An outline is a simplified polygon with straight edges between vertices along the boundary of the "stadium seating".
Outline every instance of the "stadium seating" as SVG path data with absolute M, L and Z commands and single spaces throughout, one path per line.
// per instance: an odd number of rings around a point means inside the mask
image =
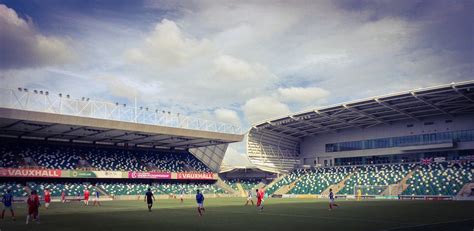
M 224 182 L 230 186 L 235 190 L 238 191 L 237 183 L 240 183 L 243 189 L 247 191 L 248 190 L 254 189 L 260 182 L 261 184 L 261 179 L 253 179 L 249 178 L 251 179 L 234 179 L 224 180 Z
M 57 183 L 34 182 L 29 182 L 27 183 L 28 187 L 32 190 L 36 190 L 40 195 L 43 195 L 45 189 L 49 189 L 50 192 L 52 196 L 61 196 L 61 193 L 64 191 L 67 196 L 82 196 L 84 191 L 86 188 L 92 191 L 93 187 L 93 186 L 87 183 L 63 183 L 65 182 Z
M 144 195 L 148 188 L 149 188 L 157 195 L 161 194 L 168 195 L 172 194 L 176 195 L 181 193 L 182 190 L 186 194 L 194 194 L 198 188 L 200 190 L 206 194 L 220 194 L 226 192 L 214 184 L 198 183 L 192 183 L 188 184 L 180 183 L 155 183 L 151 185 L 147 184 L 139 183 L 129 182 L 127 183 L 100 183 L 96 186 L 100 187 L 110 195 L 114 196 L 125 195 Z
M 331 168 L 319 168 L 311 171 L 304 176 L 300 178 L 300 179 L 296 184 L 294 188 L 289 191 L 290 194 L 319 194 L 331 185 L 338 183 L 344 179 L 352 170 L 346 167 L 335 167 Z
M 292 183 L 299 178 L 304 175 L 307 171 L 306 169 L 296 169 L 290 173 L 274 184 L 270 186 L 271 187 L 265 189 L 265 193 L 269 195 L 273 194 L 274 193 L 279 189 L 284 186 L 288 185 Z
M 397 164 L 393 165 L 384 165 L 362 166 L 354 168 L 353 173 L 349 179 L 345 182 L 345 186 L 337 194 L 350 195 L 354 195 L 354 187 L 357 185 L 364 185 L 369 186 L 363 190 L 362 194 L 367 195 L 377 195 L 381 194 L 383 189 L 375 187 L 369 187 L 372 186 L 383 186 L 388 185 L 395 184 L 399 182 L 414 168 L 414 164 Z
M 58 143 L 50 144 L 34 142 L 6 142 L 0 141 L 0 167 L 17 168 L 21 166 L 28 167 L 39 167 L 51 169 L 73 169 L 86 167 L 98 170 L 125 171 L 151 171 L 174 172 L 210 172 L 210 169 L 190 153 L 185 151 L 179 152 L 171 152 L 159 150 L 146 150 L 138 149 L 128 150 L 120 148 L 104 147 L 96 147 L 80 145 L 70 146 L 72 145 Z M 79 163 L 86 163 L 85 167 Z
M 150 186 L 148 184 L 138 183 L 98 183 L 97 186 L 101 188 L 105 191 L 110 195 L 112 196 L 123 195 L 141 195 L 145 193 Z
M 230 179 L 228 180 L 224 180 L 224 184 L 225 183 L 230 186 L 230 187 L 236 191 L 239 191 L 237 184 L 236 184 L 238 180 L 234 179 Z
M 1 157 L 0 160 L 0 167 L 8 167 L 15 168 L 19 167 L 18 155 L 17 157 L 14 153 L 18 153 L 15 148 L 15 147 L 3 145 L 1 145 L 0 148 Z
M 383 191 L 385 186 L 399 183 L 410 171 L 414 171 L 413 177 L 407 181 L 408 187 L 402 194 L 405 195 L 456 195 L 463 186 L 467 183 L 473 182 L 474 174 L 474 162 L 454 163 L 443 162 L 445 163 L 419 164 L 399 164 L 340 167 L 320 168 L 308 170 L 300 169 L 295 170 L 267 189 L 266 192 L 270 195 L 274 193 L 281 188 L 295 182 L 295 186 L 287 193 L 294 194 L 320 194 L 331 185 L 337 184 L 350 174 L 353 173 L 345 182 L 343 188 L 336 194 L 349 195 L 353 195 L 355 186 L 362 185 L 366 186 L 363 191 L 362 195 L 380 195 Z
M 186 194 L 194 194 L 198 188 L 200 190 L 204 193 L 213 194 L 221 193 L 225 193 L 226 192 L 222 189 L 213 184 L 199 183 L 182 184 L 176 183 L 169 183 L 167 184 L 156 184 L 154 185 L 158 192 L 162 194 L 180 194 L 181 190 L 184 190 L 185 195 Z
M 19 183 L 15 182 L 0 182 L 0 195 L 2 195 L 8 191 L 6 190 L 11 190 L 12 193 L 14 197 L 23 197 L 28 195 L 27 191 L 25 190 L 25 186 Z
M 412 177 L 408 181 L 409 186 L 403 193 L 403 195 L 456 195 L 465 183 L 473 182 L 474 170 L 474 162 L 465 162 L 463 163 L 436 163 L 425 165 L 420 165 L 415 171 Z

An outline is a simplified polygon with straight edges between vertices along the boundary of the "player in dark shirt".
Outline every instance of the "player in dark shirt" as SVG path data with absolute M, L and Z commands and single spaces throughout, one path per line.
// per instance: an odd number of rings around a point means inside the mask
M 198 208 L 197 209 L 200 216 L 204 215 L 201 213 L 206 210 L 205 209 L 203 205 L 204 199 L 205 199 L 203 194 L 199 191 L 201 190 L 197 190 L 196 196 L 196 200 Z
M 329 196 L 329 208 L 330 212 L 333 208 L 334 207 L 339 207 L 337 206 L 339 205 L 335 204 L 334 199 L 334 195 L 332 191 L 332 189 L 328 190 L 330 191 Z
M 4 196 L 3 194 L 2 201 L 4 206 L 2 212 L 1 218 L 3 219 L 4 218 L 5 210 L 10 210 L 11 214 L 13 220 L 15 220 L 15 216 L 13 208 L 13 196 L 11 192 L 11 190 L 7 190 L 7 192 Z
M 155 198 L 149 187 L 148 190 L 145 195 L 145 202 L 146 200 L 148 207 L 150 213 L 151 211 L 151 209 L 153 205 L 153 200 L 154 202 Z

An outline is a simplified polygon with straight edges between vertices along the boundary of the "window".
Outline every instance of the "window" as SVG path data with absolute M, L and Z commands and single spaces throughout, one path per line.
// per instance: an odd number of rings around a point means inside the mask
M 405 126 L 408 127 L 410 127 L 408 128 L 415 126 L 413 124 L 409 124 Z
M 433 122 L 426 122 L 424 123 L 425 127 L 427 125 L 433 125 L 435 123 Z
M 465 130 L 463 131 L 451 131 L 434 133 L 415 135 L 396 137 L 383 138 L 367 140 L 353 141 L 344 142 L 338 143 L 326 144 L 326 152 L 335 152 L 357 150 L 375 149 L 397 147 L 412 146 L 419 145 L 436 144 L 448 142 L 453 141 L 457 142 L 461 142 L 474 141 L 474 130 Z
M 454 121 L 450 120 L 445 120 L 445 123 L 452 123 Z

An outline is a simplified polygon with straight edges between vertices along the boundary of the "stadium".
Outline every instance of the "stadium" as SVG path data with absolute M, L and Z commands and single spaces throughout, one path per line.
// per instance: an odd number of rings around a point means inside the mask
M 1 204 L 0 231 L 169 230 L 240 231 L 244 230 L 407 231 L 431 230 L 474 231 L 474 43 L 474 3 L 468 0 L 328 1 L 246 1 L 90 0 L 44 1 L 0 0 L 0 192 Z
M 247 136 L 248 154 L 254 168 L 225 167 L 221 169 L 222 161 L 229 143 L 241 141 L 244 137 L 239 127 L 210 121 L 202 121 L 161 112 L 110 103 L 71 98 L 22 88 L 4 91 L 0 115 L 1 121 L 2 191 L 11 190 L 19 208 L 33 190 L 37 191 L 43 201 L 45 189 L 52 195 L 52 206 L 43 212 L 45 221 L 50 213 L 75 213 L 74 207 L 80 207 L 77 212 L 83 213 L 84 190 L 97 192 L 102 203 L 100 210 L 114 209 L 127 210 L 114 203 L 140 203 L 149 187 L 157 197 L 157 209 L 182 209 L 187 207 L 196 190 L 200 189 L 214 206 L 221 210 L 228 206 L 242 205 L 249 191 L 264 190 L 269 211 L 280 206 L 293 206 L 300 207 L 299 203 L 324 204 L 331 188 L 343 207 L 380 203 L 386 206 L 413 206 L 418 205 L 422 208 L 435 209 L 439 206 L 467 206 L 455 215 L 460 217 L 449 226 L 462 228 L 472 226 L 470 202 L 474 196 L 473 170 L 474 134 L 474 80 L 382 96 L 326 107 L 269 120 L 252 126 Z M 395 221 L 381 222 L 365 229 L 411 224 L 415 222 Z M 241 213 L 255 214 L 253 209 L 235 212 L 233 208 L 227 215 L 234 216 Z M 46 221 L 42 229 L 49 230 L 56 225 Z M 308 217 L 295 215 L 294 221 L 301 219 L 307 222 Z M 289 215 L 283 212 L 282 219 Z M 187 204 L 180 202 L 181 196 Z

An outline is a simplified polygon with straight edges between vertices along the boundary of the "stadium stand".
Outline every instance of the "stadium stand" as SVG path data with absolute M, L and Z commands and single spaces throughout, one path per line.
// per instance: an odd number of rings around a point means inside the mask
M 12 168 L 23 167 L 36 167 L 52 169 L 66 169 L 87 168 L 97 170 L 126 171 L 148 171 L 146 170 L 177 172 L 191 171 L 196 172 L 208 172 L 211 170 L 191 154 L 185 151 L 177 152 L 173 152 L 157 150 L 150 150 L 114 148 L 106 147 L 77 145 L 73 146 L 62 144 L 49 144 L 34 142 L 1 142 L 1 158 L 0 167 Z
M 294 188 L 289 191 L 290 194 L 319 194 L 332 184 L 335 184 L 343 180 L 352 170 L 346 167 L 335 167 L 331 168 L 321 168 L 315 169 L 310 171 L 302 177 L 300 179 L 296 184 Z
M 36 190 L 41 196 L 46 188 L 50 191 L 51 195 L 57 197 L 61 196 L 61 193 L 64 191 L 67 196 L 82 196 L 84 191 L 86 188 L 90 190 L 93 188 L 91 184 L 80 182 L 66 182 L 68 183 L 63 182 L 57 183 L 35 182 L 27 182 L 27 186 L 32 190 Z
M 296 169 L 284 177 L 279 181 L 275 183 L 265 190 L 265 192 L 269 195 L 273 194 L 274 193 L 279 189 L 284 186 L 286 186 L 290 184 L 305 174 L 307 170 L 305 169 Z
M 445 162 L 443 163 L 437 163 L 422 165 L 416 169 L 412 177 L 408 182 L 409 186 L 403 193 L 403 195 L 456 195 L 463 186 L 467 183 L 473 182 L 474 170 L 474 162 L 454 163 L 449 163 Z
M 243 189 L 246 190 L 254 189 L 258 184 L 262 182 L 261 179 L 255 179 L 249 178 L 251 179 L 233 179 L 225 180 L 224 182 L 230 186 L 235 190 L 237 191 L 239 190 L 237 184 L 240 183 Z
M 19 183 L 15 182 L 4 182 L 0 183 L 0 193 L 2 193 L 2 194 L 8 190 L 12 190 L 11 191 L 14 197 L 23 197 L 28 195 L 28 193 L 25 189 L 25 186 Z
M 474 161 L 456 163 L 450 162 L 423 164 L 401 164 L 373 165 L 342 167 L 334 167 L 310 169 L 297 169 L 292 172 L 271 186 L 266 191 L 270 196 L 281 188 L 295 183 L 293 188 L 287 193 L 292 194 L 320 194 L 330 186 L 339 183 L 347 176 L 352 173 L 344 183 L 344 187 L 336 194 L 343 195 L 354 195 L 354 187 L 358 185 L 368 186 L 364 191 L 363 195 L 379 195 L 383 192 L 381 188 L 369 186 L 387 186 L 399 183 L 410 171 L 414 171 L 413 175 L 408 181 L 408 187 L 403 191 L 402 195 L 438 195 L 455 196 L 465 184 L 473 182 L 474 174 Z
M 395 184 L 402 180 L 404 176 L 408 174 L 408 172 L 414 168 L 414 164 L 396 164 L 392 165 L 385 165 L 361 166 L 354 169 L 354 174 L 345 182 L 345 186 L 337 194 L 354 195 L 354 186 L 359 185 L 375 186 L 376 185 L 388 185 Z M 364 195 L 377 195 L 383 193 L 379 189 L 373 188 L 369 188 L 364 191 Z

